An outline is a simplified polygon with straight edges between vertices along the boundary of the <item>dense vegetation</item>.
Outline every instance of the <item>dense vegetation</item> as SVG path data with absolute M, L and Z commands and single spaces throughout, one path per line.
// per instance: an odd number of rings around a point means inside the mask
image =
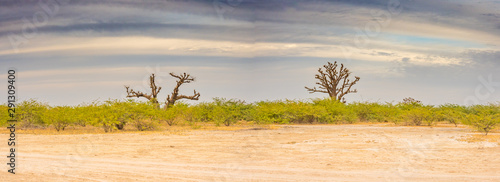
M 166 110 L 148 102 L 144 102 L 111 100 L 103 102 L 97 102 L 75 106 L 53 106 L 33 100 L 24 101 L 18 104 L 16 112 L 19 120 L 18 124 L 22 129 L 52 127 L 58 131 L 63 130 L 69 126 L 90 126 L 101 127 L 107 132 L 115 130 L 122 130 L 126 125 L 140 131 L 153 130 L 162 125 L 174 125 L 180 122 L 186 123 L 209 122 L 215 123 L 217 126 L 224 125 L 228 126 L 239 121 L 248 121 L 258 124 L 320 123 L 325 124 L 349 124 L 359 122 L 389 122 L 397 125 L 432 126 L 438 122 L 445 123 L 450 123 L 455 125 L 462 124 L 468 125 L 480 131 L 487 133 L 500 125 L 500 104 L 464 106 L 449 104 L 435 106 L 423 104 L 415 100 L 408 100 L 395 104 L 391 103 L 357 102 L 346 104 L 330 99 L 318 99 L 307 101 L 294 100 L 274 101 L 264 101 L 253 103 L 246 103 L 240 100 L 216 98 L 211 102 L 204 102 L 194 105 L 188 105 L 184 103 L 177 103 Z M 2 125 L 6 125 L 7 115 L 7 105 L 0 105 L 0 117 Z

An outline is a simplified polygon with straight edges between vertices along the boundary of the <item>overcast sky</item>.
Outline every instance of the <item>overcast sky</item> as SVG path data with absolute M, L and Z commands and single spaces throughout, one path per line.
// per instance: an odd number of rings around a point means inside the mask
M 6 84 L 7 68 L 14 67 L 18 72 L 18 97 L 22 100 L 33 98 L 55 105 L 73 105 L 98 99 L 123 99 L 126 95 L 123 85 L 129 85 L 135 90 L 148 91 L 148 75 L 156 72 L 158 85 L 164 87 L 159 95 L 161 101 L 172 91 L 175 80 L 167 74 L 171 72 L 179 73 L 186 72 L 196 77 L 196 82 L 181 86 L 181 93 L 188 95 L 195 89 L 201 93 L 200 101 L 210 101 L 214 97 L 237 98 L 252 102 L 262 100 L 322 98 L 328 95 L 318 93 L 309 94 L 303 86 L 314 86 L 316 70 L 329 61 L 342 63 L 361 79 L 355 87 L 359 93 L 346 95 L 346 101 L 398 102 L 407 97 L 413 97 L 427 104 L 467 104 L 496 102 L 500 100 L 500 1 L 496 0 L 266 0 L 171 0 L 147 1 L 129 0 L 49 1 L 14 0 L 0 3 L 0 81 Z M 6 103 L 7 89 L 0 89 L 0 103 Z

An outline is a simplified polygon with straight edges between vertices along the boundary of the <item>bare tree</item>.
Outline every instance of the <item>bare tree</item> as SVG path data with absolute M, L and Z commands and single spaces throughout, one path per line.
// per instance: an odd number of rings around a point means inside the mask
M 190 75 L 185 73 L 178 75 L 173 74 L 175 73 L 170 73 L 171 76 L 176 78 L 179 79 L 175 82 L 177 83 L 172 93 L 168 96 L 166 101 L 165 103 L 167 108 L 175 104 L 176 101 L 182 99 L 198 100 L 200 95 L 201 94 L 195 91 L 197 90 L 194 90 L 194 95 L 190 96 L 183 95 L 179 95 L 179 88 L 182 84 L 187 83 L 191 83 L 189 82 L 195 81 L 195 78 L 190 76 Z
M 129 88 L 129 86 L 125 86 L 127 93 L 127 97 L 135 97 L 140 98 L 138 97 L 143 97 L 155 104 L 158 104 L 157 96 L 161 89 L 161 87 L 157 87 L 155 83 L 155 74 L 152 74 L 150 77 L 150 82 L 151 94 L 146 94 L 139 91 L 134 91 L 134 90 Z
M 351 90 L 351 87 L 357 83 L 360 79 L 360 77 L 355 76 L 355 80 L 351 81 L 348 77 L 349 77 L 351 73 L 342 63 L 340 69 L 337 69 L 338 67 L 336 60 L 333 64 L 330 62 L 322 67 L 326 70 L 324 70 L 320 67 L 318 70 L 319 73 L 315 75 L 315 79 L 319 81 L 315 83 L 319 86 L 318 90 L 315 86 L 314 88 L 304 87 L 311 93 L 319 92 L 322 93 L 328 93 L 330 97 L 340 101 L 345 102 L 344 96 L 349 93 L 356 93 L 357 89 Z
M 168 96 L 166 101 L 165 102 L 166 107 L 164 108 L 167 108 L 174 105 L 177 100 L 183 99 L 198 100 L 200 95 L 201 94 L 195 91 L 197 90 L 194 90 L 194 95 L 190 96 L 182 95 L 179 94 L 179 88 L 182 84 L 187 83 L 191 83 L 189 82 L 195 81 L 195 78 L 186 73 L 185 73 L 178 75 L 173 74 L 175 73 L 170 73 L 171 76 L 177 78 L 177 83 L 171 95 Z M 134 90 L 129 88 L 129 86 L 125 86 L 127 93 L 127 97 L 143 97 L 158 105 L 159 108 L 159 103 L 157 99 L 157 96 L 161 89 L 161 87 L 157 87 L 155 81 L 155 76 L 153 73 L 150 77 L 150 80 L 151 94 L 146 94 L 142 92 L 138 91 L 134 91 Z

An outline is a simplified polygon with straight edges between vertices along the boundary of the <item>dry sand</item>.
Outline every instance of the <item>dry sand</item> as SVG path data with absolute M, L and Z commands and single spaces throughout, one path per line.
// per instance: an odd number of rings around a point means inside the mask
M 377 125 L 300 125 L 296 126 L 284 126 L 278 129 L 268 130 L 257 130 L 217 131 L 195 130 L 179 134 L 167 134 L 160 132 L 143 134 L 138 133 L 91 134 L 69 135 L 44 135 L 18 134 L 17 174 L 13 175 L 7 173 L 7 165 L 1 168 L 5 170 L 0 173 L 0 181 L 184 181 L 455 181 L 500 181 L 500 147 L 498 141 L 489 141 L 471 142 L 463 141 L 473 134 L 470 129 L 449 127 L 392 127 Z M 6 144 L 0 146 L 0 150 L 6 157 L 8 150 Z M 6 134 L 0 134 L 0 138 L 8 138 Z

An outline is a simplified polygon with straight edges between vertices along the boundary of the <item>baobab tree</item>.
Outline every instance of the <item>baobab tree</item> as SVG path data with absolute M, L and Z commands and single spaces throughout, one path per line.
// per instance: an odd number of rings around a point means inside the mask
M 194 90 L 194 95 L 190 96 L 183 95 L 179 94 L 179 88 L 182 84 L 187 83 L 191 83 L 189 82 L 195 81 L 195 78 L 186 73 L 185 73 L 178 75 L 173 74 L 175 73 L 170 73 L 171 76 L 178 79 L 176 82 L 177 83 L 171 95 L 168 96 L 166 101 L 165 102 L 165 109 L 174 105 L 177 100 L 183 99 L 198 100 L 200 96 L 200 93 L 196 92 L 196 90 Z M 150 82 L 151 94 L 147 94 L 139 91 L 133 91 L 135 90 L 129 88 L 129 86 L 125 86 L 127 93 L 127 97 L 143 97 L 147 99 L 151 102 L 155 104 L 159 107 L 159 103 L 157 99 L 157 96 L 161 89 L 161 87 L 158 87 L 155 82 L 155 74 L 150 75 Z
M 314 88 L 304 87 L 311 93 L 319 92 L 322 93 L 328 93 L 330 97 L 345 103 L 344 95 L 351 93 L 355 93 L 358 91 L 355 89 L 351 90 L 352 86 L 356 84 L 360 79 L 360 77 L 354 76 L 355 79 L 351 81 L 349 77 L 351 73 L 342 63 L 340 69 L 338 69 L 338 65 L 336 61 L 332 64 L 333 63 L 329 62 L 325 65 L 323 65 L 324 70 L 320 67 L 318 70 L 319 73 L 314 76 L 319 81 L 315 83 L 320 86 L 319 88 L 313 87 Z
M 187 83 L 191 83 L 189 82 L 195 81 L 195 78 L 190 76 L 190 75 L 185 73 L 178 75 L 173 74 L 175 73 L 170 73 L 171 76 L 176 78 L 179 79 L 175 82 L 177 83 L 172 93 L 168 96 L 166 101 L 165 103 L 167 108 L 174 105 L 177 100 L 182 99 L 198 100 L 200 95 L 201 94 L 195 91 L 197 90 L 194 90 L 194 95 L 190 96 L 183 95 L 179 95 L 179 88 L 182 84 Z

